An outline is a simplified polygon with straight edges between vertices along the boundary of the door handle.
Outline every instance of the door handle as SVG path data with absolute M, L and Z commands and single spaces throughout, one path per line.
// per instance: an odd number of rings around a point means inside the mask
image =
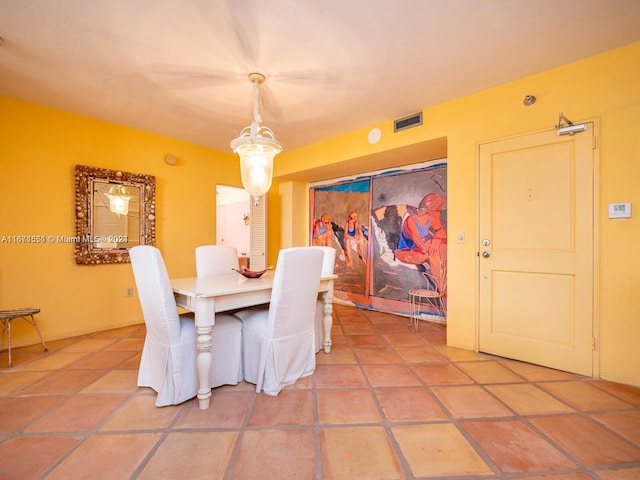
M 485 258 L 489 258 L 491 255 L 492 254 L 488 251 L 484 251 L 483 250 L 482 255 Z

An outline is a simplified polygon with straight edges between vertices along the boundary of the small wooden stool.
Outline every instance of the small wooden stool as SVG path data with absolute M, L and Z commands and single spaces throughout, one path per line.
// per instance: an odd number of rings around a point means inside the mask
M 411 310 L 410 315 L 410 321 L 409 326 L 412 326 L 417 333 L 418 329 L 418 326 L 420 318 L 421 312 L 426 305 L 430 304 L 439 312 L 446 313 L 446 307 L 444 303 L 442 294 L 434 290 L 424 289 L 411 289 L 409 292 L 410 306 Z
M 35 320 L 34 315 L 40 312 L 40 309 L 34 308 L 20 308 L 22 309 L 6 310 L 0 310 L 0 320 L 3 329 L 0 344 L 0 352 L 2 352 L 5 333 L 8 335 L 8 362 L 10 367 L 12 367 L 11 344 L 11 323 L 14 319 L 21 318 L 31 324 L 35 329 L 46 352 L 48 350 Z

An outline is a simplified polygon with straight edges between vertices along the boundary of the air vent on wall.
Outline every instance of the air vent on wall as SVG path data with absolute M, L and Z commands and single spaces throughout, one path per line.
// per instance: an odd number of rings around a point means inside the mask
M 417 126 L 422 125 L 422 112 L 418 112 L 420 113 L 409 115 L 411 116 L 404 117 L 400 119 L 394 120 L 394 132 L 396 132 Z

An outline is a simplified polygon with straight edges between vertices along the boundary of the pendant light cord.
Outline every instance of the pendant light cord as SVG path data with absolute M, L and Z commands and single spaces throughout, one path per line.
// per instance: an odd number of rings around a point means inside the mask
M 259 126 L 262 122 L 259 106 L 260 86 L 259 82 L 256 80 L 253 81 L 254 87 L 254 120 Z

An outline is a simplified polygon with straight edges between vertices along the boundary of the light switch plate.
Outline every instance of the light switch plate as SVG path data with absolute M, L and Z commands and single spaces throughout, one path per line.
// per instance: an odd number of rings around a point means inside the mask
M 631 202 L 624 202 L 622 203 L 608 203 L 608 217 L 613 219 L 626 218 L 631 218 Z

